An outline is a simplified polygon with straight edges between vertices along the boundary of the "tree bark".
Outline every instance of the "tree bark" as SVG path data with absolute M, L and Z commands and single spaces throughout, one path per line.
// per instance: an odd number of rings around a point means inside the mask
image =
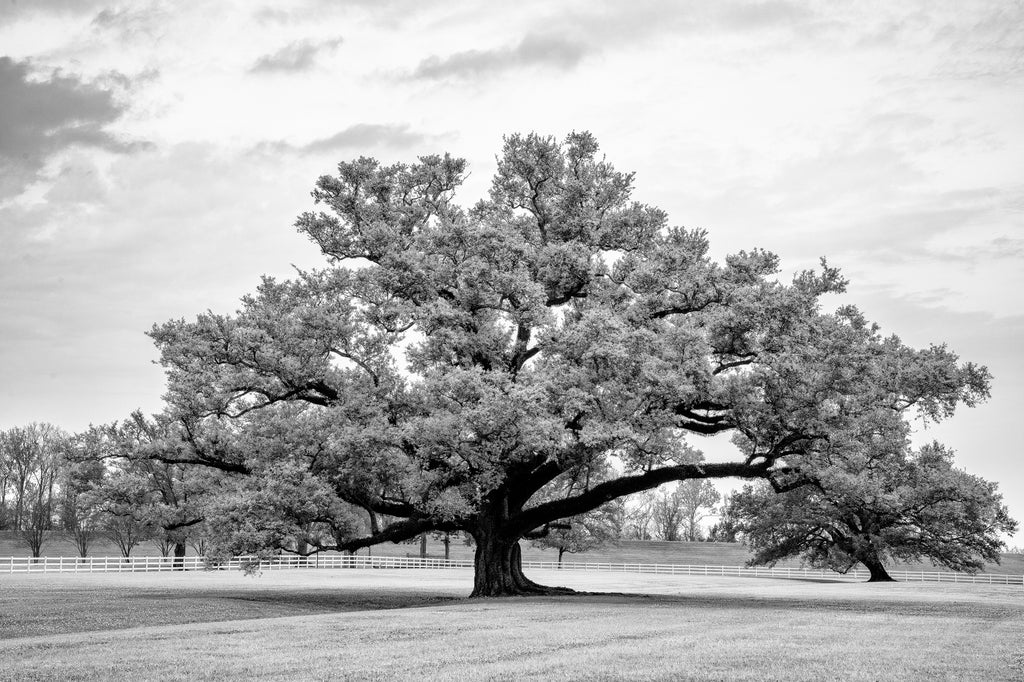
M 184 560 L 187 547 L 184 541 L 174 543 L 173 556 L 174 556 L 173 563 L 173 570 L 184 570 Z
M 534 582 L 524 575 L 521 564 L 521 550 L 518 540 L 511 541 L 494 537 L 478 539 L 475 558 L 474 590 L 469 597 L 494 597 L 569 594 L 575 592 L 569 588 L 545 586 Z
M 868 582 L 893 582 L 896 580 L 890 576 L 881 562 L 876 558 L 871 557 L 860 560 L 868 568 L 870 575 Z
M 488 524 L 475 530 L 472 534 L 476 542 L 474 588 L 470 598 L 516 596 L 570 594 L 575 592 L 569 588 L 544 586 L 534 582 L 525 576 L 522 570 L 522 554 L 518 536 L 510 535 Z
M 518 595 L 522 593 L 513 574 L 513 544 L 518 548 L 518 543 L 499 536 L 493 533 L 477 533 L 473 535 L 476 540 L 474 588 L 471 597 L 486 597 Z

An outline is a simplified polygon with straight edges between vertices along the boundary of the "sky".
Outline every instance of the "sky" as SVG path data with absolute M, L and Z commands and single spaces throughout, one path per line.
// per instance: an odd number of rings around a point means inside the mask
M 999 484 L 1013 516 L 1024 523 L 1024 467 L 1016 427 L 1024 406 L 1024 4 L 1018 0 L 864 2 L 615 0 L 489 2 L 388 0 L 210 1 L 0 0 L 0 428 L 47 420 L 72 431 L 126 417 L 134 409 L 159 412 L 164 378 L 147 331 L 156 323 L 209 311 L 231 313 L 264 274 L 280 277 L 324 264 L 316 248 L 293 230 L 317 177 L 361 154 L 394 163 L 445 150 L 468 160 L 471 174 L 459 196 L 466 205 L 485 195 L 504 134 L 533 131 L 559 136 L 589 129 L 617 169 L 635 172 L 635 199 L 666 209 L 672 224 L 707 229 L 715 258 L 759 246 L 779 254 L 786 276 L 826 258 L 851 281 L 847 294 L 824 301 L 830 307 L 852 302 L 890 333 L 917 347 L 945 343 L 965 360 L 987 365 L 994 377 L 990 401 L 938 425 L 917 425 L 916 441 L 940 440 L 958 451 L 958 465 Z M 718 443 L 711 442 L 709 460 L 728 456 Z

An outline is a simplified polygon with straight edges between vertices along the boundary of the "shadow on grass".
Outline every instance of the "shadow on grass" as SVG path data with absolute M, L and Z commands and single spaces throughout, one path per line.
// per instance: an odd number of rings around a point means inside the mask
M 927 615 L 939 618 L 964 618 L 993 619 L 1024 618 L 1024 601 L 992 599 L 945 600 L 928 593 L 893 594 L 889 589 L 850 583 L 851 591 L 814 593 L 802 588 L 799 594 L 775 593 L 722 593 L 656 594 L 604 592 L 582 592 L 572 595 L 467 599 L 461 591 L 425 587 L 378 588 L 372 587 L 314 588 L 298 587 L 218 588 L 99 586 L 77 589 L 54 589 L 54 585 L 27 586 L 0 594 L 0 639 L 44 636 L 94 631 L 120 630 L 147 626 L 203 623 L 350 612 L 445 606 L 515 609 L 517 604 L 549 604 L 559 607 L 554 612 L 625 607 L 693 612 L 711 610 L 749 611 L 752 615 L 765 612 L 829 612 L 900 615 Z
M 46 590 L 20 590 L 16 598 L 4 598 L 0 604 L 0 639 L 54 635 L 93 631 L 119 630 L 146 626 L 184 624 L 433 606 L 465 601 L 459 596 L 431 590 L 317 589 L 260 589 L 256 590 L 170 589 L 153 588 L 144 590 L 110 587 L 82 590 L 63 590 L 56 594 Z
M 687 595 L 627 593 L 579 593 L 575 595 L 525 598 L 529 600 L 564 604 L 580 610 L 590 605 L 601 608 L 617 605 L 654 609 L 705 610 L 733 610 L 757 612 L 771 611 L 775 612 L 812 613 L 830 612 L 841 613 L 928 616 L 953 619 L 974 618 L 986 620 L 1024 619 L 1024 601 L 1013 599 L 1001 600 L 952 600 L 936 599 L 924 594 L 917 598 L 912 595 L 893 596 L 879 590 L 876 594 L 859 592 L 854 599 L 823 594 L 818 596 L 758 595 L 741 594 Z

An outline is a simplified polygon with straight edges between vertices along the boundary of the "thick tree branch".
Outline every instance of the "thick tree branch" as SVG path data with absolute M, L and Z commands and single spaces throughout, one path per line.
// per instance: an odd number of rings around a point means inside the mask
M 339 551 L 355 551 L 364 547 L 389 542 L 396 543 L 411 539 L 423 533 L 436 530 L 453 532 L 464 529 L 455 522 L 443 522 L 427 518 L 419 518 L 401 521 L 390 524 L 378 533 L 340 543 L 335 547 Z
M 585 513 L 611 500 L 630 494 L 654 488 L 667 482 L 694 479 L 736 477 L 747 478 L 765 478 L 769 472 L 767 464 L 754 465 L 741 462 L 713 463 L 690 464 L 659 468 L 639 475 L 625 476 L 599 484 L 588 491 L 576 496 L 547 502 L 524 510 L 510 519 L 510 524 L 517 532 L 527 532 L 551 522 Z

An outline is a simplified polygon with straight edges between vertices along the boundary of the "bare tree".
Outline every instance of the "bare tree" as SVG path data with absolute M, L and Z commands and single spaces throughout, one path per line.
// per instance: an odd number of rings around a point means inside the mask
M 713 525 L 709 531 L 708 537 L 708 541 L 719 542 L 737 542 L 739 530 L 738 521 L 735 514 L 734 503 L 731 497 L 728 497 L 723 500 L 718 512 L 719 521 Z
M 16 427 L 0 432 L 0 449 L 4 450 L 13 498 L 13 518 L 12 525 L 15 530 L 22 530 L 25 524 L 26 508 L 30 503 L 32 480 L 38 466 L 43 449 L 43 432 L 49 425 L 32 424 L 25 427 Z
M 692 479 L 680 482 L 673 490 L 662 489 L 655 497 L 653 504 L 653 519 L 657 533 L 661 539 L 671 541 L 683 540 L 690 541 L 699 541 L 703 539 L 700 522 L 710 515 L 721 496 L 711 482 L 705 479 Z
M 629 497 L 626 504 L 625 521 L 622 535 L 624 539 L 641 540 L 653 540 L 652 528 L 654 512 L 654 492 L 646 491 Z
M 691 479 L 680 483 L 676 490 L 683 516 L 683 539 L 689 541 L 700 541 L 704 539 L 701 525 L 701 521 L 714 513 L 715 507 L 722 497 L 711 481 L 704 479 Z
M 102 461 L 79 461 L 76 452 L 79 442 L 79 436 L 67 440 L 66 446 L 61 451 L 61 462 L 58 485 L 59 513 L 60 528 L 63 536 L 74 544 L 80 557 L 85 559 L 92 544 L 101 534 L 98 502 L 90 492 L 102 481 L 105 471 Z
M 17 427 L 6 432 L 4 438 L 4 446 L 9 449 L 15 475 L 15 527 L 19 532 L 19 538 L 29 549 L 34 557 L 39 557 L 43 546 L 48 539 L 48 532 L 52 531 L 55 511 L 54 498 L 59 475 L 64 461 L 62 454 L 67 442 L 67 434 L 50 424 L 33 424 L 26 427 Z
M 652 519 L 656 535 L 662 540 L 671 541 L 677 541 L 683 539 L 681 534 L 684 518 L 678 487 L 674 492 L 664 489 L 659 490 L 654 498 L 652 508 Z
M 12 481 L 12 464 L 10 456 L 6 447 L 6 432 L 0 432 L 0 530 L 7 529 L 13 522 L 12 515 L 9 509 L 8 497 Z

